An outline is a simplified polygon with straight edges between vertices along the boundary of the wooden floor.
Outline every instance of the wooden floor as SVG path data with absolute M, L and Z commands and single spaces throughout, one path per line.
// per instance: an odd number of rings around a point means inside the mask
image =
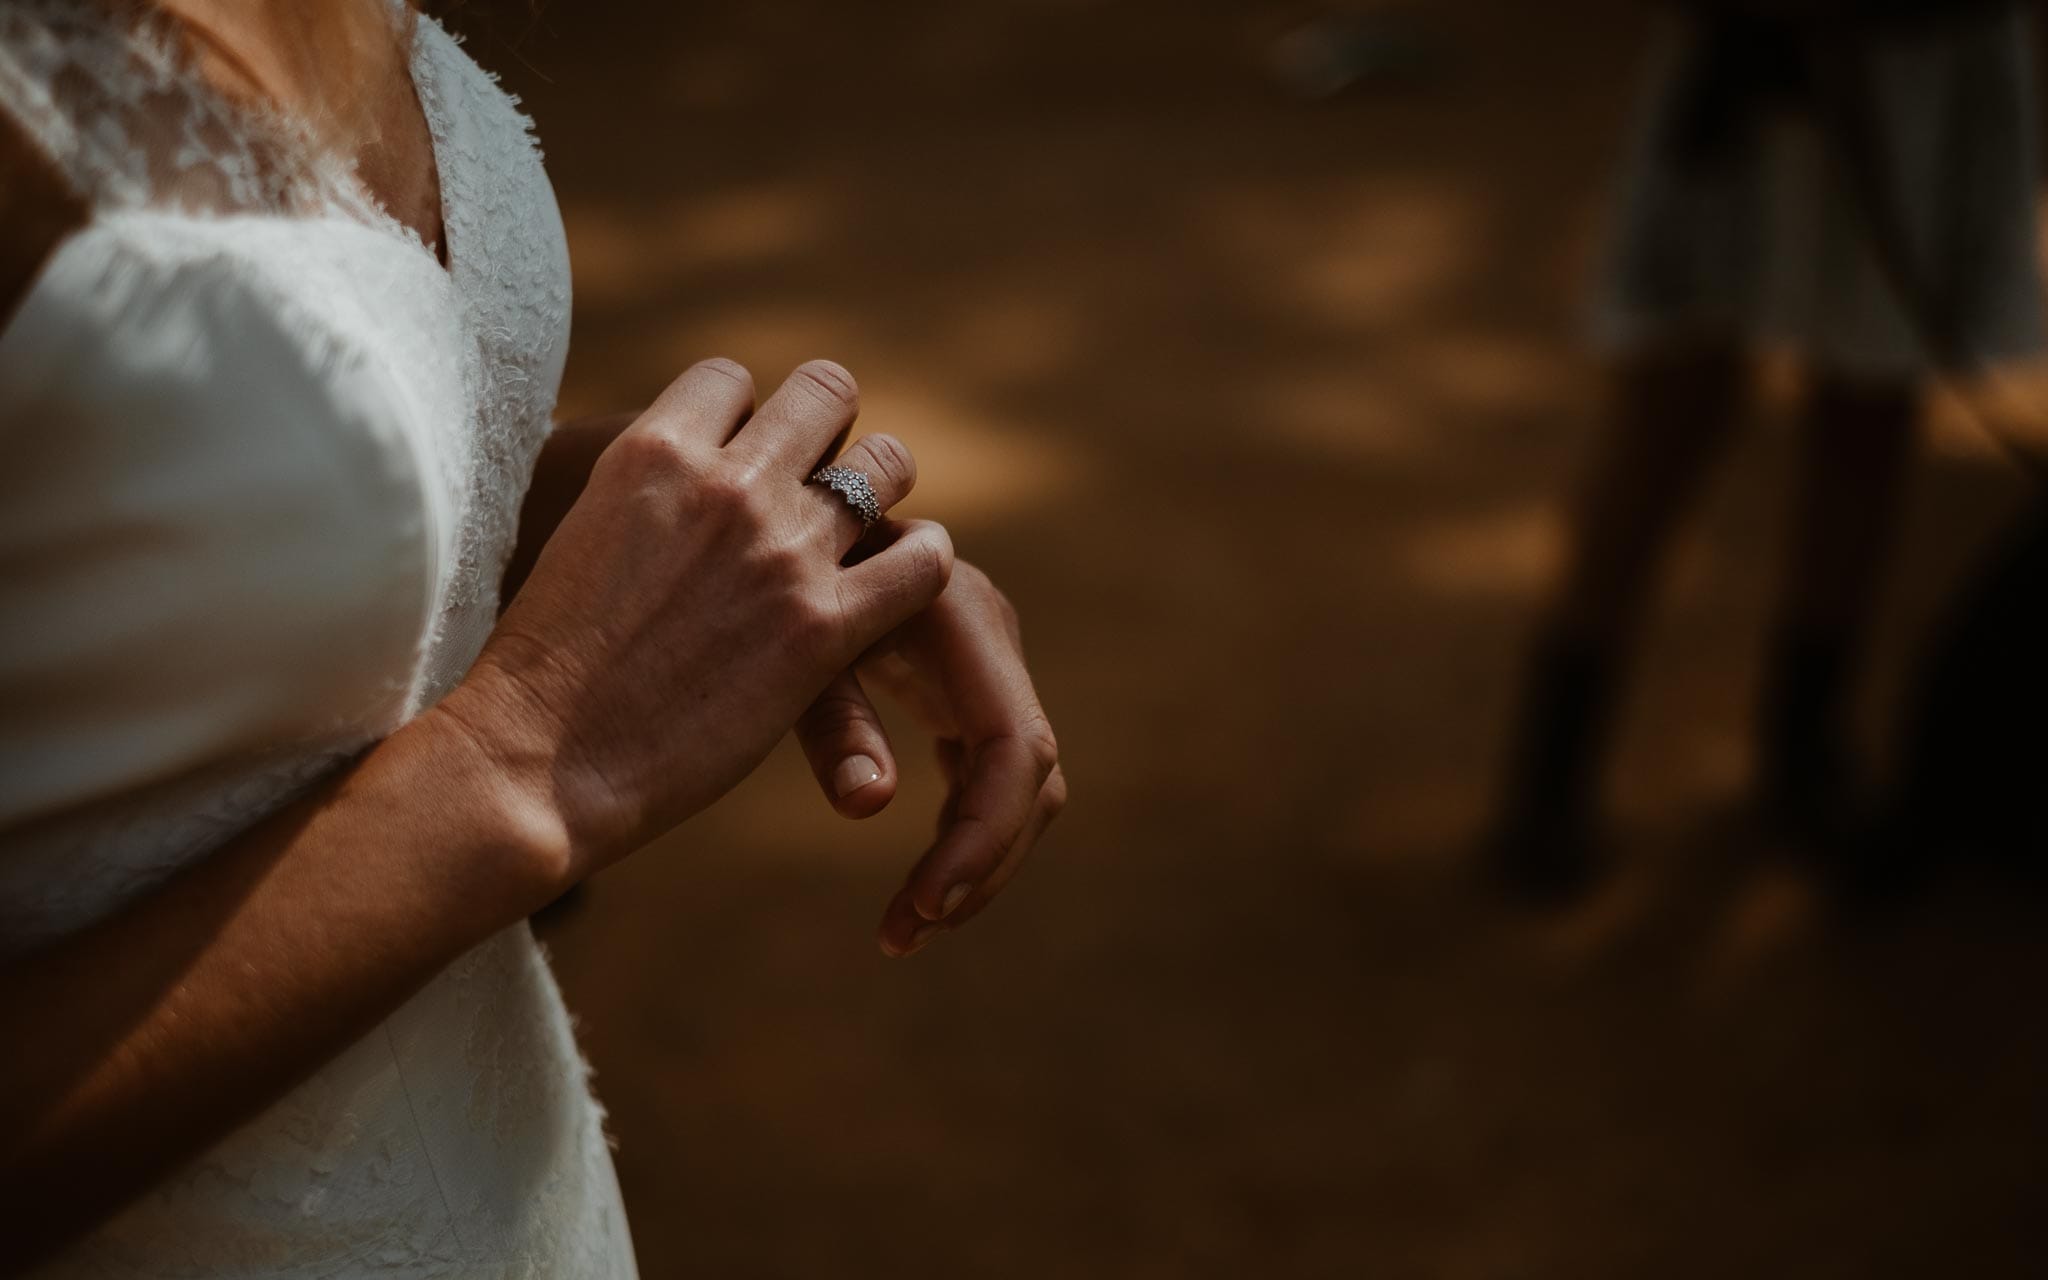
M 1426 9 L 1444 57 L 1432 76 L 1312 106 L 1274 92 L 1260 62 L 1289 13 L 1248 4 L 1064 0 L 547 4 L 474 2 L 461 21 L 537 116 L 574 246 L 578 314 L 564 408 L 578 413 L 641 403 L 691 360 L 730 354 L 770 383 L 813 354 L 847 362 L 865 387 L 865 425 L 902 434 L 922 461 L 914 502 L 1014 594 L 1072 777 L 1073 806 L 1001 907 L 907 964 L 883 961 L 870 940 L 881 904 L 928 834 L 937 794 L 923 758 L 894 810 L 857 828 L 834 820 L 787 749 L 724 804 L 602 879 L 546 933 L 610 1114 L 643 1271 L 650 1277 L 1885 1277 L 2037 1275 L 2048 1250 L 2048 1038 L 2039 1009 L 2048 943 L 2039 902 L 1968 881 L 1896 916 L 1848 918 L 1741 822 L 1750 691 L 1780 533 L 1786 433 L 1769 403 L 1681 556 L 1647 656 L 1614 789 L 1623 866 L 1590 902 L 1539 917 L 1491 901 L 1467 866 L 1522 637 L 1556 553 L 1555 506 L 1585 445 L 1599 385 L 1581 340 L 1581 290 L 1645 31 L 1639 5 L 1471 0 Z M 2019 487 L 1966 433 L 1944 425 L 1924 467 L 1868 708 L 1876 748 L 1902 668 L 1945 586 L 2011 508 Z

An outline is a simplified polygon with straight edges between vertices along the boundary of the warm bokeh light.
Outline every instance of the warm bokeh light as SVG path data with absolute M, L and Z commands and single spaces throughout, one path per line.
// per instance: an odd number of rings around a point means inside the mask
M 522 0 L 477 4 L 464 19 L 537 116 L 574 244 L 578 309 L 565 412 L 639 403 L 695 358 L 736 356 L 769 388 L 802 359 L 831 355 L 862 380 L 865 428 L 902 435 L 921 460 L 913 511 L 940 519 L 1013 596 L 1073 783 L 1073 804 L 1031 869 L 993 912 L 905 967 L 870 958 L 873 917 L 928 834 L 941 791 L 922 738 L 898 715 L 904 794 L 868 824 L 836 820 L 789 748 L 710 814 L 600 880 L 549 937 L 612 1119 L 644 1274 L 1104 1276 L 2019 1275 L 2038 1254 L 2045 1039 L 2031 1013 L 2044 957 L 2035 909 L 1994 886 L 1897 923 L 1861 923 L 1745 819 L 1752 706 L 1781 577 L 1803 376 L 1783 358 L 1765 363 L 1747 423 L 1660 579 L 1610 781 L 1614 873 L 1568 910 L 1533 916 L 1485 893 L 1473 865 L 1527 638 L 1566 557 L 1565 511 L 1608 399 L 1586 312 L 1653 7 L 1622 0 L 1543 6 L 1496 0 L 1401 9 L 1424 43 L 1385 75 L 1327 100 L 1293 98 L 1271 79 L 1272 40 L 1308 15 L 1282 6 L 1013 1 L 990 4 L 549 5 L 529 35 Z M 2029 491 L 1951 394 L 1937 397 L 1857 716 L 1861 741 L 1884 759 L 1931 623 Z M 1971 400 L 2020 435 L 2048 419 L 2048 380 L 2017 368 Z

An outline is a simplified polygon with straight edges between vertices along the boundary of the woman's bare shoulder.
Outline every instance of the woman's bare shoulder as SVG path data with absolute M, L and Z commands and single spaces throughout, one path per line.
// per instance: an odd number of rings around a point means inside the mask
M 27 295 L 46 262 L 64 240 L 87 223 L 90 211 L 37 143 L 6 113 L 0 110 L 0 326 L 4 326 Z

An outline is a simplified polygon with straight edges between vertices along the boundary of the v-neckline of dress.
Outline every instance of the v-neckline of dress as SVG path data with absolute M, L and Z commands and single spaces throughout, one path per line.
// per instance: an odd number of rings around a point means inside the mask
M 447 123 L 435 107 L 439 95 L 423 85 L 423 74 L 430 74 L 423 35 L 430 25 L 437 34 L 444 34 L 432 18 L 414 8 L 405 0 L 388 0 L 393 19 L 411 22 L 402 61 L 406 84 L 427 134 L 427 160 L 431 170 L 432 198 L 439 234 L 433 240 L 402 218 L 363 180 L 356 157 L 336 155 L 352 193 L 372 215 L 371 224 L 423 252 L 452 284 L 457 274 L 443 152 Z M 267 110 L 288 118 L 290 112 L 277 101 L 248 101 L 213 83 L 194 64 L 189 70 L 221 110 L 233 115 L 260 116 Z M 203 26 L 181 15 L 165 14 L 164 19 L 184 34 L 183 39 L 204 41 L 221 56 L 240 65 L 253 84 L 258 80 L 238 53 Z
M 411 18 L 413 25 L 405 57 L 407 84 L 427 134 L 427 157 L 431 170 L 433 200 L 438 226 L 438 244 L 431 243 L 414 228 L 389 212 L 373 193 L 357 178 L 367 198 L 395 224 L 414 238 L 452 281 L 456 276 L 456 253 L 443 154 L 443 141 L 447 126 L 437 109 L 438 93 L 429 93 L 422 85 L 423 71 L 432 71 L 422 65 L 428 56 L 423 38 L 433 19 L 414 10 Z

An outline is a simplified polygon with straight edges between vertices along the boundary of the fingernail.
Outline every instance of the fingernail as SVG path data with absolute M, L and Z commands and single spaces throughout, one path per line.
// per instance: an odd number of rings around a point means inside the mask
M 972 886 L 964 882 L 953 885 L 944 896 L 941 906 L 940 918 L 943 919 L 951 915 L 972 892 Z
M 833 784 L 837 797 L 842 798 L 881 779 L 881 773 L 876 762 L 868 756 L 858 754 L 846 758 L 838 764 L 833 775 Z
M 924 925 L 915 930 L 911 936 L 908 946 L 902 954 L 906 956 L 914 954 L 923 948 L 941 929 L 940 925 L 935 923 Z

